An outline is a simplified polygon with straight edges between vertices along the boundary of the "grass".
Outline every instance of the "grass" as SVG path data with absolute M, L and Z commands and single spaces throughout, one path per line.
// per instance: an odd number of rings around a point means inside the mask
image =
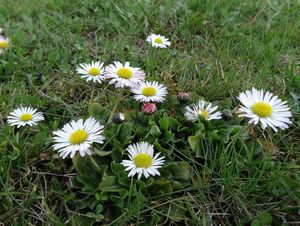
M 121 225 L 221 225 L 257 225 L 270 215 L 273 220 L 272 225 L 299 225 L 299 171 L 300 129 L 299 104 L 300 82 L 299 45 L 300 5 L 295 1 L 240 1 L 236 0 L 200 1 L 195 0 L 183 1 L 115 1 L 3 0 L 0 6 L 0 23 L 11 39 L 12 46 L 0 59 L 0 223 L 7 225 L 90 225 L 103 215 L 102 224 Z M 62 160 L 52 150 L 51 132 L 72 119 L 88 116 L 88 111 L 91 101 L 101 103 L 108 109 L 113 109 L 115 90 L 108 86 L 99 86 L 86 82 L 74 73 L 75 65 L 97 59 L 110 63 L 115 60 L 128 61 L 146 71 L 148 76 L 167 85 L 171 94 L 184 90 L 196 97 L 202 96 L 211 101 L 217 100 L 233 108 L 239 104 L 235 97 L 240 92 L 253 87 L 268 89 L 288 102 L 293 112 L 294 123 L 289 130 L 275 134 L 268 132 L 254 134 L 256 140 L 250 144 L 237 137 L 225 145 L 216 145 L 203 139 L 199 145 L 203 155 L 200 161 L 190 156 L 187 140 L 165 145 L 167 152 L 190 164 L 194 185 L 146 197 L 142 195 L 137 186 L 130 189 L 129 199 L 115 196 L 113 201 L 123 207 L 123 213 L 101 204 L 93 205 L 94 195 L 87 187 L 83 188 L 75 183 L 76 172 L 71 160 Z M 7 125 L 6 118 L 10 111 L 21 104 L 38 107 L 46 116 L 46 121 L 37 127 L 23 130 L 13 129 Z M 169 49 L 157 51 L 150 48 L 145 39 L 151 32 L 163 34 L 171 39 L 172 45 Z M 168 191 L 168 182 L 162 185 Z M 131 196 L 136 198 L 131 202 Z

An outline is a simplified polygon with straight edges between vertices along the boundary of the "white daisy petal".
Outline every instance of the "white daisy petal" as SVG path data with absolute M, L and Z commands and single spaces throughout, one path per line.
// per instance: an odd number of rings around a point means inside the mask
M 257 124 L 260 122 L 262 128 L 265 129 L 269 126 L 276 132 L 278 130 L 277 128 L 283 129 L 287 128 L 289 124 L 292 124 L 291 120 L 292 114 L 290 110 L 285 101 L 284 102 L 276 96 L 269 92 L 265 92 L 262 90 L 258 90 L 252 87 L 252 90 L 240 93 L 238 98 L 242 104 L 239 109 L 240 117 L 245 117 L 250 118 L 249 123 Z
M 99 61 L 95 62 L 90 63 L 92 64 L 79 64 L 79 65 L 76 69 L 77 74 L 78 74 L 87 81 L 93 81 L 95 84 L 96 82 L 100 83 L 105 79 L 104 75 L 105 71 L 103 65 L 103 63 Z
M 163 85 L 155 81 L 151 82 L 145 81 L 147 82 L 142 82 L 138 84 L 134 87 L 132 87 L 131 91 L 134 95 L 134 99 L 140 102 L 163 102 L 165 99 L 166 94 L 167 96 L 167 88 Z
M 134 175 L 138 174 L 138 178 L 139 180 L 143 174 L 145 178 L 148 178 L 151 174 L 151 176 L 160 175 L 160 174 L 157 169 L 162 167 L 161 166 L 163 165 L 164 161 L 164 157 L 159 157 L 160 152 L 156 154 L 154 158 L 153 159 L 154 146 L 146 142 L 140 142 L 128 146 L 127 149 L 129 156 L 130 160 L 124 160 L 120 163 L 125 167 L 125 171 L 129 171 L 128 177 L 134 176 Z
M 163 37 L 165 36 L 154 34 L 149 35 L 146 39 L 146 41 L 152 45 L 153 47 L 160 48 L 165 48 L 171 45 L 171 44 L 168 38 Z
M 9 48 L 10 44 L 10 40 L 9 39 L 5 37 L 0 35 L 0 55 L 4 53 L 4 51 L 5 51 Z
M 17 126 L 18 128 L 22 126 L 28 125 L 30 126 L 38 124 L 36 123 L 45 119 L 42 113 L 36 111 L 38 110 L 30 107 L 19 107 L 11 112 L 7 118 L 8 118 L 7 122 L 12 126 Z
M 211 106 L 213 105 L 209 102 L 202 100 L 201 100 L 196 104 L 191 105 L 193 106 L 187 106 L 186 109 L 185 116 L 187 120 L 192 121 L 194 122 L 199 120 L 200 117 L 202 117 L 208 121 L 216 119 L 220 119 L 222 118 L 221 113 L 222 112 L 216 111 L 218 108 L 218 106 Z
M 92 153 L 90 149 L 92 143 L 103 143 L 104 137 L 102 136 L 103 128 L 104 128 L 95 118 L 89 117 L 85 122 L 81 119 L 74 121 L 74 120 L 69 123 L 65 124 L 61 130 L 55 131 L 53 133 L 54 137 L 53 138 L 54 144 L 52 149 L 57 150 L 62 158 L 66 158 L 68 156 L 72 158 L 75 154 L 79 152 L 79 154 L 83 157 L 87 155 L 91 155 Z
M 137 85 L 140 82 L 144 81 L 145 77 L 145 75 L 144 71 L 139 68 L 131 67 L 129 62 L 125 62 L 124 66 L 121 62 L 115 61 L 114 64 L 111 64 L 106 67 L 105 72 L 105 77 L 110 80 L 109 84 L 113 84 L 118 88 L 129 87 L 133 87 Z

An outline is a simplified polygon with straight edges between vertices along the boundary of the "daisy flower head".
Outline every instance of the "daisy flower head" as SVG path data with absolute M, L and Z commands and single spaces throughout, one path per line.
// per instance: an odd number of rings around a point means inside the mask
M 155 81 L 150 82 L 146 81 L 147 82 L 142 82 L 140 83 L 136 86 L 131 89 L 132 93 L 134 93 L 134 99 L 141 102 L 163 102 L 165 99 L 166 94 L 167 96 L 167 88 L 163 85 Z
M 85 64 L 87 63 L 79 64 L 79 65 L 76 69 L 76 71 L 81 77 L 86 79 L 86 81 L 93 81 L 95 84 L 96 82 L 100 83 L 105 79 L 104 74 L 104 70 L 103 63 L 99 61 L 95 61 L 97 62 L 93 62 L 90 64 Z
M 53 139 L 55 143 L 53 146 L 54 150 L 58 150 L 59 154 L 63 159 L 70 155 L 71 159 L 77 152 L 83 157 L 87 155 L 91 155 L 90 147 L 93 143 L 97 143 L 102 144 L 104 139 L 102 135 L 103 129 L 104 128 L 97 120 L 91 117 L 84 122 L 82 118 L 77 121 L 74 120 L 69 123 L 65 124 L 61 130 L 55 131 L 53 133 L 54 135 Z
M 208 121 L 216 119 L 220 119 L 222 118 L 221 113 L 222 112 L 218 111 L 217 112 L 218 106 L 213 106 L 212 103 L 202 100 L 201 100 L 196 104 L 191 105 L 193 106 L 187 106 L 186 109 L 185 116 L 187 120 L 195 122 L 196 121 L 201 117 Z
M 161 175 L 160 174 L 158 170 L 159 167 L 160 169 L 164 162 L 164 157 L 159 157 L 160 153 L 157 153 L 154 157 L 154 146 L 146 142 L 140 142 L 128 146 L 127 151 L 128 151 L 130 160 L 124 160 L 120 163 L 125 167 L 125 171 L 130 171 L 128 175 L 128 177 L 135 176 L 133 175 L 138 174 L 138 178 L 139 180 L 143 174 L 147 179 L 150 175 L 154 176 L 157 175 Z
M 166 48 L 166 47 L 171 45 L 171 44 L 168 38 L 165 37 L 161 35 L 156 34 L 152 34 L 148 36 L 146 40 L 149 43 L 154 47 L 162 48 Z
M 12 126 L 17 126 L 17 128 L 21 127 L 22 126 L 28 125 L 30 126 L 37 125 L 38 122 L 44 120 L 44 117 L 42 113 L 36 111 L 38 110 L 30 107 L 19 107 L 11 112 L 8 117 L 8 123 Z
M 292 116 L 290 109 L 287 105 L 285 100 L 284 102 L 276 96 L 269 92 L 265 92 L 262 90 L 258 90 L 254 88 L 245 92 L 241 92 L 237 98 L 238 98 L 242 105 L 238 110 L 240 117 L 245 117 L 250 118 L 249 123 L 257 124 L 260 123 L 263 130 L 269 126 L 275 131 L 279 128 L 284 130 L 292 123 L 290 119 Z
M 3 52 L 9 48 L 10 43 L 9 39 L 3 36 L 0 36 L 0 54 L 4 53 Z
M 115 61 L 114 63 L 107 66 L 105 72 L 105 77 L 109 79 L 111 79 L 110 80 L 109 84 L 114 84 L 116 88 L 131 87 L 135 86 L 138 82 L 144 81 L 145 77 L 145 75 L 144 71 L 139 68 L 133 67 L 131 67 L 129 62 L 125 62 L 125 65 L 118 61 Z

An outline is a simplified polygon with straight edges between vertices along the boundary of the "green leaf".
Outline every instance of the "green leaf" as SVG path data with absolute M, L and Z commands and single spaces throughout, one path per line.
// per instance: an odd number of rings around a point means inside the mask
M 188 141 L 192 150 L 196 155 L 196 157 L 204 157 L 202 153 L 201 152 L 201 143 L 202 135 L 200 132 L 196 134 L 196 135 L 188 137 Z
M 117 162 L 120 162 L 122 159 L 122 151 L 120 145 L 114 145 L 115 147 L 112 152 L 111 155 L 113 160 Z
M 89 106 L 88 111 L 90 115 L 97 119 L 101 121 L 107 121 L 108 115 L 106 108 L 104 107 L 99 103 L 91 103 Z
M 147 128 L 143 127 L 137 127 L 135 131 L 135 135 L 139 138 L 142 138 L 146 136 L 146 135 L 149 131 Z
M 174 139 L 174 134 L 173 133 L 169 131 L 165 131 L 164 134 L 164 141 L 167 142 L 168 142 Z
M 174 118 L 170 117 L 168 118 L 169 120 L 169 126 L 171 129 L 175 129 L 179 124 L 178 120 Z
M 173 191 L 173 187 L 172 182 L 171 180 L 160 179 L 153 182 L 148 188 L 148 192 L 146 193 L 149 193 L 153 195 L 162 194 L 167 194 L 172 192 Z
M 154 125 L 156 126 L 152 126 L 150 132 L 150 134 L 154 136 L 155 137 L 159 137 L 161 134 L 161 132 L 158 126 Z
M 133 127 L 133 124 L 129 122 L 125 122 L 127 123 L 123 123 L 122 126 L 121 131 L 120 129 L 119 135 L 118 137 L 120 142 L 122 143 L 126 143 L 130 140 L 131 140 L 132 131 Z
M 117 175 L 121 172 L 121 173 L 125 172 L 124 170 L 124 166 L 119 163 L 117 163 L 113 161 L 111 164 L 111 168 L 114 174 Z
M 251 222 L 251 226 L 261 226 L 260 221 L 257 219 L 256 219 Z
M 169 119 L 166 117 L 162 118 L 159 120 L 159 126 L 162 131 L 167 131 L 169 127 Z
M 218 130 L 214 130 L 209 133 L 209 138 L 213 141 L 219 141 L 220 140 L 220 136 L 218 134 Z
M 269 224 L 273 223 L 272 222 L 272 215 L 270 213 L 266 212 L 263 212 L 265 213 L 261 213 L 259 216 L 259 219 L 262 225 Z
M 103 191 L 110 192 L 119 192 L 121 188 L 122 187 L 118 184 L 117 177 L 115 176 L 106 176 L 103 180 L 99 186 L 99 189 Z
M 94 148 L 93 151 L 99 156 L 103 156 L 101 157 L 109 155 L 113 152 L 111 151 L 104 151 Z
M 200 142 L 200 140 L 202 136 L 200 133 L 197 133 L 197 134 L 193 136 L 189 136 L 188 139 L 188 141 L 192 150 L 195 152 L 197 152 L 195 151 L 199 148 Z
M 177 161 L 179 162 L 172 162 L 165 166 L 165 169 L 172 173 L 172 180 L 180 182 L 173 188 L 177 189 L 181 189 L 189 185 L 190 185 L 190 179 L 191 177 L 190 172 L 190 168 L 188 164 L 186 162 L 182 161 Z
M 104 219 L 104 215 L 100 214 L 98 214 L 91 212 L 89 212 L 85 214 L 87 217 L 94 219 L 97 221 L 102 221 Z

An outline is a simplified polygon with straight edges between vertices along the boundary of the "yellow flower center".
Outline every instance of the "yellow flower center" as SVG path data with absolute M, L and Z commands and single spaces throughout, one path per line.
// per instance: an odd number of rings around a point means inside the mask
M 32 114 L 26 113 L 20 116 L 20 120 L 25 122 L 31 120 L 32 118 Z
M 71 134 L 69 140 L 71 144 L 80 144 L 86 141 L 87 137 L 88 137 L 88 133 L 84 130 L 80 129 L 76 131 Z
M 134 164 L 138 167 L 141 168 L 147 168 L 151 166 L 152 164 L 152 159 L 148 154 L 140 153 L 141 154 L 136 155 L 133 159 Z
M 161 38 L 159 37 L 158 37 L 154 39 L 154 42 L 158 44 L 162 44 L 163 42 Z
M 7 49 L 9 45 L 9 42 L 5 40 L 0 40 L 0 49 Z
M 253 103 L 252 109 L 253 113 L 254 113 L 259 116 L 262 117 L 269 117 L 272 113 L 272 106 L 266 103 L 262 102 L 258 102 L 254 104 Z
M 200 110 L 199 112 L 202 117 L 206 119 L 207 119 L 209 114 L 207 110 L 203 110 L 203 111 Z
M 88 74 L 92 76 L 98 76 L 100 73 L 100 69 L 95 67 L 93 67 L 89 69 Z
M 142 89 L 142 94 L 145 96 L 154 96 L 156 93 L 156 89 L 154 87 L 150 86 L 148 87 L 146 87 Z
M 120 78 L 126 79 L 130 79 L 133 75 L 132 70 L 128 68 L 122 67 L 124 68 L 120 68 L 117 73 Z

